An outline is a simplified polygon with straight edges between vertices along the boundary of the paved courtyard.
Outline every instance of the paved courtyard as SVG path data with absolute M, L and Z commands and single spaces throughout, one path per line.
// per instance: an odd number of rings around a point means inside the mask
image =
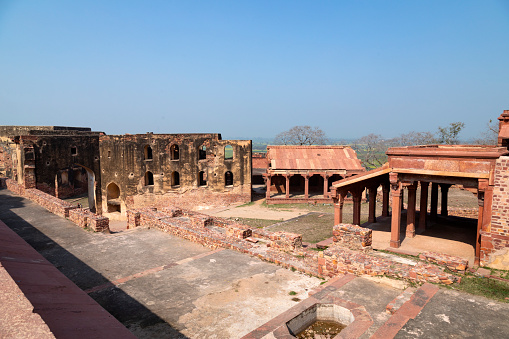
M 229 250 L 212 250 L 153 229 L 142 228 L 110 234 L 99 234 L 86 231 L 66 220 L 50 213 L 32 202 L 0 189 L 0 219 L 24 239 L 77 285 L 86 292 L 137 336 L 141 338 L 239 338 L 306 299 L 312 290 L 319 287 L 322 280 L 285 269 L 249 256 Z M 407 302 L 392 316 L 386 312 L 386 306 L 403 293 L 404 284 L 398 281 L 381 282 L 352 276 L 333 292 L 336 297 L 364 306 L 373 323 L 362 337 L 379 336 L 409 338 L 422 337 L 505 337 L 509 331 L 509 305 L 439 287 L 426 303 L 418 304 L 417 315 Z M 419 294 L 414 290 L 410 290 L 410 297 Z

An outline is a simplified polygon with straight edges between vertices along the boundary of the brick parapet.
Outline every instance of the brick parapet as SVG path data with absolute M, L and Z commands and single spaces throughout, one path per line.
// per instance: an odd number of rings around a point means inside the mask
M 360 226 L 351 224 L 340 224 L 333 226 L 333 241 L 336 243 L 340 243 L 344 246 L 351 249 L 362 250 L 366 251 L 371 250 L 372 240 L 372 230 L 368 228 L 364 228 Z

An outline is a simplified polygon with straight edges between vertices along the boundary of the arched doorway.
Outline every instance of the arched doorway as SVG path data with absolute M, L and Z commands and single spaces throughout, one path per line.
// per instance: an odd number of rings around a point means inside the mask
M 55 196 L 61 198 L 66 196 L 71 197 L 76 194 L 87 194 L 88 198 L 88 205 L 91 212 L 96 212 L 96 190 L 95 174 L 91 169 L 80 164 L 73 164 L 72 167 L 58 171 L 55 177 Z
M 108 213 L 115 212 L 121 212 L 120 193 L 120 188 L 113 182 L 107 185 L 107 211 Z

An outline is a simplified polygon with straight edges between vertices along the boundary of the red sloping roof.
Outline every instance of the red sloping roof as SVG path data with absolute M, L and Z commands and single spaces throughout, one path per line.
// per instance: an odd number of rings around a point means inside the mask
M 340 169 L 349 170 L 363 170 L 362 165 L 355 152 L 351 147 L 347 146 L 267 146 L 267 157 L 271 162 L 271 170 L 336 170 Z

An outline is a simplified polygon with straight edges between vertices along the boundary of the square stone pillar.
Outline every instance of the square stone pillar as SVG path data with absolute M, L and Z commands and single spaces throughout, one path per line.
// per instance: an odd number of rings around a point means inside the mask
M 407 237 L 411 238 L 415 237 L 415 227 L 416 205 L 416 195 L 417 185 L 418 184 L 414 183 L 412 184 L 407 186 L 408 194 L 407 220 L 406 235 Z
M 430 211 L 430 220 L 434 222 L 437 220 L 437 216 L 438 198 L 438 184 L 436 183 L 432 183 L 431 188 L 431 192 Z
M 364 188 L 360 189 L 359 189 L 351 191 L 353 198 L 353 222 L 351 222 L 355 225 L 359 225 L 360 227 L 361 211 L 362 193 L 364 190 Z
M 401 196 L 402 198 L 401 191 L 401 183 L 397 182 L 394 185 L 391 181 L 392 214 L 391 223 L 391 234 L 390 247 L 399 248 L 401 243 L 400 237 L 401 219 Z
M 479 204 L 478 218 L 477 229 L 475 247 L 475 254 L 474 265 L 479 265 L 480 263 L 481 241 L 481 232 L 483 224 L 484 210 L 484 193 L 482 192 L 478 192 L 478 206 Z
M 328 178 L 327 174 L 326 174 L 322 175 L 322 176 L 324 180 L 324 182 L 323 195 L 324 199 L 328 198 Z
M 337 200 L 335 197 L 334 202 L 334 225 L 337 225 L 342 223 L 343 210 L 344 200 L 345 195 L 338 193 Z
M 390 188 L 389 184 L 383 184 L 382 187 L 383 198 L 382 199 L 382 216 L 387 217 L 389 216 L 389 196 Z
M 286 183 L 285 190 L 287 200 L 289 198 L 290 184 L 290 179 L 291 175 L 287 175 L 289 174 L 285 175 Z
M 426 229 L 427 214 L 428 196 L 428 192 L 429 182 L 425 182 L 421 181 L 420 183 L 421 187 L 420 206 L 419 220 L 418 231 L 420 233 L 424 232 Z
M 451 185 L 449 184 L 440 184 L 441 192 L 441 215 L 444 216 L 448 216 L 448 191 Z
M 305 180 L 305 199 L 308 199 L 309 197 L 309 175 L 306 175 L 304 176 Z
M 377 188 L 376 186 L 372 186 L 368 188 L 369 196 L 369 211 L 368 222 L 373 223 L 377 222 L 376 221 L 376 202 Z
M 270 199 L 271 182 L 271 176 L 269 175 L 267 175 L 266 180 L 267 187 L 266 192 L 266 199 Z

